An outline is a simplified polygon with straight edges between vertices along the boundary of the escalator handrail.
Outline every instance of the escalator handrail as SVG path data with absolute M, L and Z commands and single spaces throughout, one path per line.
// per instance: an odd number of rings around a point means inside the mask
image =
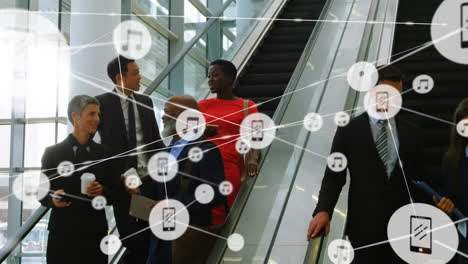
M 323 231 L 322 231 L 315 237 L 310 239 L 307 250 L 304 260 L 303 264 L 318 264 L 319 262 L 324 243 L 325 237 Z
M 143 93 L 149 95 L 154 92 L 157 88 L 166 78 L 175 67 L 180 63 L 193 47 L 208 31 L 215 22 L 221 17 L 224 12 L 235 0 L 227 0 L 219 10 L 215 13 L 213 15 L 206 23 L 203 27 L 199 29 L 195 36 L 188 42 L 185 45 L 179 53 L 175 57 L 173 61 L 164 68 L 164 69 L 152 83 L 148 87 Z
M 33 213 L 27 220 L 15 233 L 11 238 L 10 237 L 4 247 L 0 249 L 0 263 L 3 263 L 8 257 L 16 248 L 20 243 L 29 233 L 43 217 L 47 213 L 49 208 L 41 206 L 33 212 Z

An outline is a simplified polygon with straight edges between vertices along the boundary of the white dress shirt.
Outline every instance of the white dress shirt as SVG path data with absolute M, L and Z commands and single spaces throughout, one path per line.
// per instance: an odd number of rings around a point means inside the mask
M 140 152 L 144 151 L 143 148 L 137 148 L 144 145 L 143 136 L 143 130 L 139 114 L 138 113 L 137 103 L 134 98 L 133 93 L 129 95 L 130 100 L 134 102 L 133 104 L 135 116 L 136 134 L 136 142 L 138 155 L 137 156 L 137 161 L 138 167 L 137 169 L 140 176 L 146 176 L 144 172 L 140 172 L 145 169 L 146 169 L 148 160 L 145 155 Z M 124 117 L 125 122 L 125 126 L 128 136 L 128 125 L 129 121 L 128 114 L 129 101 L 127 100 L 128 96 L 119 93 L 121 97 L 120 96 L 120 100 Z

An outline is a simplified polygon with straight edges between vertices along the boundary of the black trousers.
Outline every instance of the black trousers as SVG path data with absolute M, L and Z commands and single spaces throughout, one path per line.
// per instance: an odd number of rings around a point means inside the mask
M 94 232 L 68 232 L 64 230 L 53 230 L 49 232 L 47 247 L 47 264 L 81 264 L 85 263 L 90 264 L 107 264 L 108 260 L 108 256 L 103 253 L 100 248 L 100 242 L 107 234 L 107 230 L 105 230 Z M 70 227 L 71 230 L 74 227 Z
M 119 195 L 118 199 L 113 205 L 116 222 L 120 237 L 123 245 L 126 249 L 126 251 L 123 257 L 123 263 L 130 264 L 145 264 L 148 257 L 150 238 L 150 233 L 151 231 L 148 227 L 148 222 L 136 219 L 136 218 L 129 215 L 130 201 L 131 197 L 124 189 Z

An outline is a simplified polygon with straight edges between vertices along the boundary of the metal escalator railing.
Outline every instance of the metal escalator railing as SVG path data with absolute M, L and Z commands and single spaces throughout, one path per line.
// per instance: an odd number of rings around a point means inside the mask
M 48 212 L 49 208 L 41 206 L 40 207 L 33 212 L 33 213 L 27 220 L 16 232 L 7 242 L 4 247 L 0 249 L 0 263 L 3 263 L 8 257 L 16 248 L 20 243 L 28 234 L 42 218 Z

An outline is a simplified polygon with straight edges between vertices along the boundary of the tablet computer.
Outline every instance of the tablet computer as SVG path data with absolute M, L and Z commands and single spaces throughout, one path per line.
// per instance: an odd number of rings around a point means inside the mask
M 151 210 L 152 210 L 151 205 L 155 203 L 156 201 L 146 197 L 140 195 L 134 194 L 132 194 L 131 199 L 129 214 L 132 216 L 145 221 L 148 221 Z

